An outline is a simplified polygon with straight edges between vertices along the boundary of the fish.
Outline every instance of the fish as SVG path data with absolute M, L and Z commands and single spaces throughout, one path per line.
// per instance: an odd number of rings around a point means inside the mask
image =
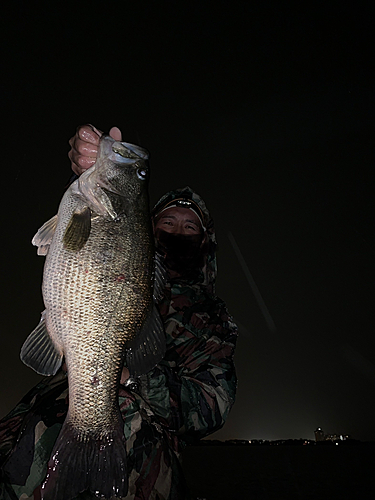
M 21 360 L 41 375 L 54 375 L 66 362 L 69 391 L 69 406 L 67 415 L 52 452 L 45 481 L 42 486 L 42 499 L 47 500 L 71 500 L 84 491 L 90 491 L 99 498 L 112 499 L 126 496 L 128 489 L 126 462 L 126 446 L 118 400 L 118 392 L 122 368 L 125 360 L 132 377 L 147 372 L 161 360 L 165 352 L 165 333 L 156 302 L 163 286 L 162 273 L 155 262 L 154 241 L 150 216 L 148 190 L 149 173 L 148 152 L 139 146 L 115 140 L 104 134 L 100 140 L 97 162 L 79 177 L 67 190 L 61 200 L 57 214 L 40 228 L 32 240 L 40 255 L 45 255 L 42 289 L 45 308 L 40 322 L 26 340 L 21 349 Z

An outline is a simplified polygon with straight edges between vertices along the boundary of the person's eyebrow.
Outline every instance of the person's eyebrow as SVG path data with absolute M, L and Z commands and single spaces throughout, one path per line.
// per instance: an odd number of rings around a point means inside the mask
M 172 219 L 176 219 L 176 216 L 170 215 L 162 215 L 160 219 L 170 218 Z
M 167 213 L 166 215 L 162 215 L 159 220 L 168 219 L 172 219 L 177 220 L 177 217 L 173 215 L 168 215 Z M 193 224 L 194 225 L 199 229 L 200 227 L 201 226 L 194 221 L 195 220 L 188 219 L 184 219 L 184 222 L 188 222 Z
M 194 220 L 186 219 L 185 218 L 185 222 L 189 222 L 193 224 L 199 228 L 199 226 Z

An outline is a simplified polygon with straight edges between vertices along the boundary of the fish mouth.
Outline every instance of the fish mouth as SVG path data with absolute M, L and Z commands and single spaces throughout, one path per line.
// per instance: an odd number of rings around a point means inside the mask
M 148 160 L 149 156 L 148 151 L 143 148 L 139 146 L 130 143 L 115 141 L 112 146 L 112 151 L 117 154 L 124 158 L 132 159 L 137 160 L 139 159 Z
M 149 158 L 149 154 L 147 150 L 139 146 L 129 143 L 121 141 L 115 141 L 112 137 L 108 136 L 102 136 L 101 143 L 101 148 L 103 152 L 103 156 L 107 158 L 115 163 L 122 164 L 130 164 L 135 162 L 141 160 L 147 161 Z

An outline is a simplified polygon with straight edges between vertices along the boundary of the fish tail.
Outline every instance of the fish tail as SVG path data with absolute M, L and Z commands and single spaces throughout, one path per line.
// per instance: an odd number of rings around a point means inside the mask
M 98 437 L 94 435 L 82 435 L 69 420 L 65 422 L 58 437 L 50 459 L 46 478 L 42 486 L 42 500 L 71 500 L 84 491 L 90 491 L 98 497 L 108 499 L 125 497 L 128 489 L 128 483 L 126 463 L 126 449 L 121 416 L 118 425 L 104 436 Z

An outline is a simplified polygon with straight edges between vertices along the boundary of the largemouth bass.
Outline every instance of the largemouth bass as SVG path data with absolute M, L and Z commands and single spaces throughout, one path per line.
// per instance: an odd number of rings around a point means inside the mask
M 47 375 L 55 374 L 65 359 L 68 374 L 69 392 L 69 410 L 50 459 L 47 476 L 42 488 L 44 500 L 70 500 L 86 489 L 103 498 L 125 497 L 127 492 L 126 454 L 122 421 L 118 404 L 118 388 L 125 355 L 130 373 L 136 375 L 148 371 L 162 358 L 165 348 L 165 337 L 162 323 L 153 299 L 154 289 L 154 250 L 148 198 L 148 153 L 143 149 L 124 142 L 117 142 L 108 136 L 102 136 L 97 162 L 69 187 L 62 199 L 57 215 L 41 227 L 33 239 L 39 254 L 46 255 L 42 286 L 45 309 L 40 323 L 27 339 L 21 350 L 21 360 L 40 374 Z

